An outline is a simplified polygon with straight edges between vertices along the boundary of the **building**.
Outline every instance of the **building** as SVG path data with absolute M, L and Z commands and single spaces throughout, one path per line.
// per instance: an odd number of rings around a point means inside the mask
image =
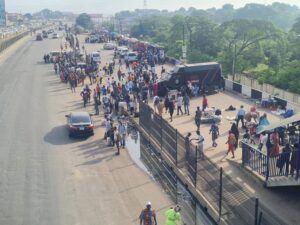
M 5 0 L 0 0 L 0 26 L 6 26 L 6 17 L 5 4 Z

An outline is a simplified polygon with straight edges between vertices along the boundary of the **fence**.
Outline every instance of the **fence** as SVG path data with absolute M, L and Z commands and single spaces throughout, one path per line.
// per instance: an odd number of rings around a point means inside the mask
M 299 158 L 299 152 L 296 150 L 289 152 L 284 152 L 278 155 L 270 156 L 251 146 L 246 143 L 242 143 L 242 165 L 247 166 L 252 170 L 258 173 L 263 177 L 264 177 L 266 181 L 273 177 L 288 177 L 292 175 L 297 180 L 299 176 L 300 163 Z
M 24 37 L 28 35 L 28 32 L 23 32 L 25 33 L 22 33 L 18 35 L 11 38 L 6 39 L 0 42 L 0 53 L 6 49 L 19 40 Z
M 182 182 L 189 185 L 189 189 L 196 193 L 200 193 L 208 203 L 206 206 L 213 212 L 219 212 L 217 216 L 228 224 L 259 225 L 281 225 L 286 224 L 272 214 L 262 205 L 259 206 L 255 197 L 242 187 L 231 180 L 228 176 L 223 174 L 221 169 L 217 167 L 206 157 L 200 159 L 198 152 L 197 147 L 192 145 L 175 129 L 168 124 L 168 122 L 154 112 L 147 104 L 140 102 L 139 104 L 140 116 L 141 136 L 148 141 L 148 144 L 154 148 L 156 152 L 160 154 L 164 159 L 168 159 L 169 165 L 179 171 L 184 175 Z M 257 216 L 261 214 L 262 216 L 260 221 Z M 199 197 L 197 194 L 195 197 Z M 198 200 L 201 201 L 200 197 Z
M 272 85 L 268 84 L 265 83 L 261 84 L 256 80 L 248 77 L 244 75 L 236 75 L 236 80 L 240 81 L 238 82 L 233 82 L 230 78 L 227 82 L 229 89 L 233 89 L 231 87 L 235 85 L 240 87 L 242 91 L 234 90 L 235 91 L 251 97 L 254 95 L 259 98 L 268 98 L 270 95 L 273 96 L 285 106 L 299 109 L 300 107 L 300 95 L 286 91 L 282 89 L 277 88 Z

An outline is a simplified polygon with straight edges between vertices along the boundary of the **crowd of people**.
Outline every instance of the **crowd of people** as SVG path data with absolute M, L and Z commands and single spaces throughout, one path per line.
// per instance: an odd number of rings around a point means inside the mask
M 168 94 L 164 97 L 159 97 L 159 88 L 157 68 L 156 62 L 162 62 L 153 58 L 155 57 L 145 50 L 138 52 L 138 60 L 134 62 L 130 63 L 115 52 L 112 59 L 101 68 L 89 58 L 73 52 L 65 52 L 61 54 L 53 60 L 55 73 L 58 73 L 62 81 L 68 83 L 72 92 L 77 93 L 81 96 L 84 108 L 89 104 L 94 104 L 95 115 L 100 115 L 100 106 L 103 106 L 105 132 L 104 137 L 108 144 L 116 147 L 116 155 L 120 155 L 120 149 L 125 148 L 128 122 L 125 118 L 130 115 L 139 117 L 137 108 L 139 100 L 149 104 L 149 99 L 152 99 L 153 108 L 155 112 L 162 116 L 164 112 L 169 114 L 171 123 L 173 121 L 174 113 L 178 116 L 188 115 L 192 114 L 190 107 L 191 97 L 199 94 L 193 85 L 188 85 L 186 91 L 181 91 L 172 96 Z M 251 107 L 248 113 L 242 105 L 238 110 L 235 118 L 229 131 L 226 144 L 228 146 L 226 154 L 232 153 L 232 158 L 235 158 L 235 151 L 238 147 L 240 135 L 239 127 L 240 122 L 244 131 L 243 140 L 252 144 L 258 140 L 258 147 L 263 153 L 264 149 L 272 156 L 279 153 L 279 145 L 285 146 L 281 152 L 290 152 L 292 155 L 293 149 L 297 148 L 298 139 L 295 133 L 297 129 L 287 128 L 277 129 L 270 134 L 263 133 L 257 139 L 256 131 L 261 124 L 266 125 L 267 115 L 265 114 L 259 117 L 255 108 Z M 208 99 L 204 92 L 202 96 L 202 105 L 198 106 L 194 114 L 194 121 L 196 126 L 196 130 L 195 134 L 197 138 L 191 138 L 192 134 L 190 132 L 185 136 L 186 150 L 188 155 L 189 146 L 192 141 L 196 141 L 200 159 L 204 159 L 204 147 L 205 139 L 201 132 L 201 125 L 204 121 L 204 117 L 211 113 L 213 114 L 213 119 L 209 121 L 210 125 L 209 133 L 211 136 L 212 147 L 218 147 L 217 141 L 219 136 L 219 119 L 222 113 L 220 109 L 214 109 L 212 113 L 208 107 Z M 146 225 L 156 223 L 155 212 L 151 210 L 151 202 L 142 212 L 140 216 L 140 221 Z M 180 220 L 179 212 L 180 208 L 175 207 L 166 212 L 166 217 L 173 216 L 176 220 Z M 287 162 L 287 158 L 282 158 L 277 166 L 282 169 Z M 285 139 L 284 134 L 289 131 L 289 138 L 288 143 Z M 81 92 L 76 91 L 81 83 Z M 89 84 L 84 84 L 87 77 L 89 80 Z M 292 165 L 291 172 L 295 171 L 295 166 Z M 160 73 L 165 71 L 163 64 Z M 236 110 L 233 106 L 227 110 Z M 47 56 L 44 63 L 48 63 Z M 151 223 L 144 223 L 150 219 Z M 165 224 L 172 224 L 170 221 Z M 253 119 L 255 123 L 253 127 Z

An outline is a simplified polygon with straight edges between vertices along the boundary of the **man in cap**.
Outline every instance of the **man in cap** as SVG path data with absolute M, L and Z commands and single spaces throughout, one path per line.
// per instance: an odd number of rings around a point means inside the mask
M 172 207 L 165 212 L 166 220 L 165 225 L 176 225 L 178 220 L 179 222 L 181 219 L 181 215 L 180 213 L 181 209 L 179 205 L 176 205 L 175 208 Z
M 155 210 L 154 211 L 151 207 L 151 202 L 147 202 L 146 204 L 146 208 L 142 210 L 142 211 L 140 215 L 140 225 L 157 225 Z

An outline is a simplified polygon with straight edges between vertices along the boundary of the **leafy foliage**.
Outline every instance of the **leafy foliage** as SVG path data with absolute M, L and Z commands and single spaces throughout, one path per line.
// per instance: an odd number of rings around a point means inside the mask
M 284 89 L 300 94 L 300 11 L 297 7 L 279 3 L 274 3 L 268 6 L 256 4 L 248 4 L 243 8 L 235 10 L 232 5 L 228 4 L 224 5 L 221 9 L 198 10 L 194 8 L 182 9 L 172 13 L 165 11 L 163 15 L 156 11 L 154 12 L 156 16 L 144 17 L 138 20 L 131 30 L 131 36 L 159 44 L 165 47 L 168 56 L 174 57 L 178 59 L 182 57 L 182 45 L 187 46 L 187 62 L 194 63 L 212 61 L 217 61 L 222 64 L 223 73 L 225 76 L 229 74 L 244 73 L 256 79 L 261 83 L 268 83 Z M 136 13 L 125 12 L 132 17 Z
M 82 14 L 80 14 L 76 19 L 76 25 L 83 27 L 85 29 L 92 29 L 94 25 L 92 21 L 90 16 L 88 14 L 84 13 Z

